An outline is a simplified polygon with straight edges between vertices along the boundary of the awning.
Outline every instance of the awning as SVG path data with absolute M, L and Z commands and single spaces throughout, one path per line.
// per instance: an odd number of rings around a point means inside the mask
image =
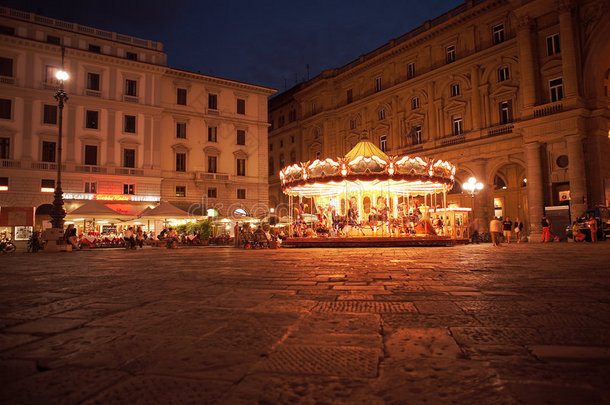
M 66 215 L 66 219 L 86 218 L 97 219 L 127 219 L 131 216 L 118 213 L 100 202 L 96 200 L 90 200 L 83 205 L 73 210 Z

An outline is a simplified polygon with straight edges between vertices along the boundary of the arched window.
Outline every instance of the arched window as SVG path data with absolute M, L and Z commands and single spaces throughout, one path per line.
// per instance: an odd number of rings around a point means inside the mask
M 507 189 L 507 186 L 505 181 L 500 176 L 496 175 L 494 178 L 494 189 L 496 190 L 503 189 Z

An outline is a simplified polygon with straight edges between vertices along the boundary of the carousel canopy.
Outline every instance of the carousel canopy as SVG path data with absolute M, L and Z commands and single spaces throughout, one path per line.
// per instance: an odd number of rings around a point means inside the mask
M 75 209 L 68 213 L 66 217 L 69 219 L 79 218 L 112 219 L 110 218 L 119 219 L 125 219 L 129 217 L 129 216 L 119 213 L 106 206 L 100 202 L 96 200 L 90 200 L 83 205 Z
M 372 143 L 366 140 L 362 140 L 342 158 L 335 160 L 328 158 L 324 160 L 317 159 L 312 162 L 296 164 L 283 168 L 280 172 L 280 177 L 284 193 L 297 196 L 328 197 L 339 195 L 349 189 L 381 189 L 394 194 L 415 196 L 442 192 L 450 190 L 454 183 L 455 166 L 449 162 L 414 156 L 388 156 Z

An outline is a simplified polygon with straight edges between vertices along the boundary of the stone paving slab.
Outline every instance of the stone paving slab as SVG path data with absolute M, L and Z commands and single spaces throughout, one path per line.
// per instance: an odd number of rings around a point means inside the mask
M 407 404 L 475 403 L 479 404 L 610 403 L 610 242 L 595 244 L 519 244 L 495 248 L 486 244 L 438 248 L 411 248 L 259 250 L 207 247 L 189 249 L 95 250 L 53 254 L 17 254 L 3 256 L 0 265 L 0 402 L 14 404 L 62 403 L 231 404 Z

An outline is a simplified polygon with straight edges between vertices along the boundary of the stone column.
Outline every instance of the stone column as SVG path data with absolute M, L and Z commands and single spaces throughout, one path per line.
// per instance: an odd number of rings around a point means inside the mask
M 110 109 L 106 111 L 108 115 L 107 126 L 107 159 L 106 166 L 115 166 L 116 164 L 115 148 L 116 138 L 115 134 L 116 130 L 115 125 L 116 111 Z
M 519 63 L 521 79 L 520 90 L 522 98 L 523 107 L 531 107 L 535 105 L 536 101 L 536 94 L 535 71 L 534 56 L 532 48 L 532 39 L 531 35 L 532 21 L 529 17 L 522 17 L 518 24 L 517 38 L 519 50 Z
M 490 211 L 493 211 L 493 192 L 490 184 L 487 184 L 487 176 L 486 169 L 487 161 L 483 159 L 477 159 L 469 166 L 472 168 L 473 174 L 477 181 L 483 183 L 484 187 L 474 198 L 474 213 L 475 217 L 479 222 L 479 232 L 489 232 L 489 223 L 491 219 Z
M 472 125 L 474 130 L 481 128 L 481 122 L 482 114 L 480 98 L 479 87 L 479 65 L 474 65 L 471 70 L 471 87 L 472 85 L 471 96 L 472 101 L 471 104 L 471 111 Z
M 539 242 L 542 234 L 541 222 L 544 206 L 543 180 L 540 151 L 540 142 L 530 142 L 525 144 L 525 154 L 526 160 L 528 209 L 529 211 L 527 227 L 529 225 L 530 233 L 530 242 Z
M 577 70 L 577 58 L 574 41 L 574 37 L 571 4 L 570 0 L 561 0 L 559 6 L 560 14 L 559 12 L 560 41 L 564 88 L 566 97 L 574 97 L 579 95 L 578 77 Z
M 567 146 L 569 163 L 568 171 L 570 186 L 570 192 L 571 220 L 573 221 L 577 219 L 579 215 L 583 213 L 587 207 L 586 199 L 587 191 L 585 172 L 585 167 L 582 137 L 580 134 L 565 136 Z
M 428 83 L 428 106 L 429 124 L 428 128 L 429 134 L 429 140 L 433 140 L 437 138 L 437 123 L 436 104 L 434 100 L 434 82 L 432 81 Z

